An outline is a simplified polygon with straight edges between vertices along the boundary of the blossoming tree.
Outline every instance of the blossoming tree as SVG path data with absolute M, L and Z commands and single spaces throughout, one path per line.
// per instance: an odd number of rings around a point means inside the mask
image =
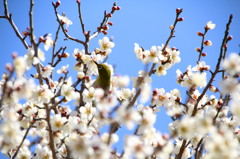
M 128 76 L 114 76 L 114 67 L 106 63 L 107 59 L 115 45 L 113 41 L 107 37 L 108 30 L 112 25 L 111 18 L 120 8 L 115 2 L 109 12 L 105 12 L 101 23 L 95 31 L 87 31 L 82 17 L 80 0 L 76 1 L 83 39 L 78 39 L 68 33 L 68 27 L 74 23 L 64 14 L 59 14 L 58 10 L 61 6 L 61 1 L 53 2 L 52 6 L 56 16 L 57 30 L 55 35 L 46 34 L 36 38 L 34 27 L 33 15 L 34 1 L 30 0 L 29 19 L 29 26 L 25 32 L 20 32 L 14 22 L 9 10 L 7 0 L 3 0 L 4 14 L 0 16 L 1 20 L 6 19 L 27 51 L 24 56 L 12 55 L 12 64 L 6 64 L 6 71 L 2 76 L 0 83 L 0 107 L 1 121 L 0 138 L 1 152 L 10 158 L 41 158 L 56 159 L 65 158 L 88 159 L 128 158 L 147 159 L 160 159 L 173 158 L 177 159 L 192 158 L 198 159 L 203 158 L 215 159 L 224 158 L 232 159 L 240 157 L 239 132 L 240 100 L 240 87 L 238 79 L 240 71 L 240 55 L 232 53 L 227 59 L 228 42 L 233 38 L 229 34 L 230 27 L 233 16 L 229 17 L 215 67 L 210 68 L 202 59 L 206 55 L 203 48 L 212 45 L 211 41 L 205 39 L 208 32 L 215 28 L 215 24 L 210 21 L 204 26 L 203 32 L 196 32 L 201 39 L 201 46 L 195 50 L 199 54 L 195 67 L 190 66 L 185 70 L 177 70 L 177 83 L 186 88 L 186 93 L 176 89 L 166 92 L 164 88 L 151 88 L 152 76 L 163 76 L 167 74 L 167 70 L 181 61 L 179 50 L 170 44 L 178 24 L 184 20 L 181 16 L 182 9 L 176 9 L 176 16 L 165 43 L 160 46 L 153 46 L 148 50 L 135 43 L 134 51 L 138 60 L 142 61 L 144 65 L 150 65 L 150 68 L 139 72 L 137 77 L 130 79 L 134 87 L 127 87 L 130 80 Z M 96 63 L 105 63 L 111 73 L 111 83 L 108 91 L 94 86 L 94 76 L 99 74 Z M 167 115 L 171 117 L 172 121 L 169 125 L 169 134 L 164 134 L 154 126 L 160 108 L 164 108 Z M 58 34 L 64 34 L 65 40 L 77 42 L 81 47 L 73 50 L 73 57 L 66 52 L 66 47 L 57 48 Z M 98 41 L 100 47 L 90 50 L 91 40 L 97 38 L 98 33 L 107 35 Z M 60 63 L 67 58 L 74 58 L 76 62 L 73 69 Z M 51 59 L 45 59 L 44 51 L 40 50 L 42 45 L 46 52 L 52 49 Z M 118 132 L 123 125 L 133 133 L 119 134 Z M 124 140 L 124 146 L 120 152 L 115 146 L 120 140 Z M 69 76 L 69 69 L 75 70 L 75 77 Z M 219 80 L 221 88 L 215 85 L 214 80 Z M 55 69 L 60 65 L 61 69 Z M 222 77 L 216 79 L 216 75 Z

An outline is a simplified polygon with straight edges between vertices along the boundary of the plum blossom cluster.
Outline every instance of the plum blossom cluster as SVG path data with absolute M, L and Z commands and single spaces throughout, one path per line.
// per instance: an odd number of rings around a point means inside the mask
M 85 40 L 80 40 L 69 35 L 67 28 L 74 23 L 65 14 L 59 15 L 58 10 L 61 6 L 61 2 L 57 1 L 53 6 L 59 26 L 54 39 L 50 33 L 36 39 L 32 26 L 22 33 L 25 37 L 18 36 L 26 48 L 26 53 L 22 56 L 13 53 L 13 62 L 6 65 L 6 70 L 0 81 L 0 152 L 10 158 L 57 159 L 63 159 L 67 158 L 80 159 L 157 159 L 176 158 L 174 159 L 203 158 L 210 159 L 227 158 L 236 159 L 240 157 L 239 143 L 240 139 L 240 91 L 239 77 L 240 69 L 240 55 L 232 54 L 226 59 L 227 43 L 232 37 L 228 36 L 229 26 L 233 16 L 230 16 L 221 48 L 225 49 L 219 55 L 215 70 L 211 70 L 210 66 L 200 59 L 207 55 L 203 53 L 204 46 L 211 46 L 211 41 L 202 39 L 199 55 L 196 66 L 189 65 L 186 71 L 181 72 L 178 68 L 176 80 L 185 89 L 183 92 L 176 88 L 169 91 L 164 88 L 152 88 L 153 76 L 166 75 L 169 68 L 181 61 L 179 50 L 174 47 L 170 48 L 168 44 L 174 35 L 177 23 L 184 20 L 180 16 L 182 9 L 176 9 L 176 19 L 171 27 L 170 37 L 163 46 L 152 46 L 149 51 L 134 43 L 134 51 L 138 59 L 151 66 L 150 70 L 140 70 L 137 77 L 115 75 L 113 66 L 107 63 L 107 57 L 113 54 L 115 43 L 107 37 L 103 37 L 98 40 L 99 47 L 90 51 L 89 46 L 93 38 L 102 33 L 106 35 L 108 28 L 110 17 L 121 8 L 114 3 L 110 12 L 105 12 L 102 22 L 95 32 L 86 31 L 81 12 L 81 1 L 78 0 L 76 4 L 79 10 L 79 18 Z M 95 76 L 102 75 L 97 63 L 104 63 L 111 75 L 109 90 L 94 86 Z M 62 28 L 63 38 L 82 44 L 82 48 L 71 50 L 73 57 L 66 52 L 67 47 L 57 48 L 58 37 Z M 162 132 L 158 126 L 166 121 L 158 121 L 159 111 L 164 111 L 171 121 L 168 126 L 169 133 Z M 198 32 L 199 37 L 205 38 L 207 31 L 215 28 L 215 24 L 210 21 L 204 27 L 204 33 Z M 12 20 L 8 12 L 8 6 L 5 5 L 4 19 Z M 66 58 L 72 58 L 76 64 L 62 64 Z M 52 49 L 51 59 L 47 59 L 41 47 L 47 52 Z M 27 37 L 30 41 L 29 45 L 25 45 Z M 222 79 L 217 80 L 216 75 L 221 75 Z M 128 86 L 131 81 L 132 87 Z
M 161 76 L 161 75 L 165 75 L 167 74 L 167 70 L 173 66 L 175 64 L 180 62 L 181 60 L 180 56 L 179 58 L 180 53 L 179 50 L 174 47 L 171 48 L 167 46 L 165 47 L 164 45 L 160 46 L 153 46 L 149 49 L 151 50 L 146 50 L 143 48 L 138 45 L 140 44 L 135 43 L 134 46 L 134 50 L 137 58 L 143 62 L 144 64 L 151 63 L 156 63 L 157 65 L 156 71 L 156 75 Z

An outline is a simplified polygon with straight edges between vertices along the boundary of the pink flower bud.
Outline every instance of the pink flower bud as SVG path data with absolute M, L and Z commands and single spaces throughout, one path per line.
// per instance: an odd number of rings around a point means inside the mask
M 203 36 L 205 35 L 201 32 L 197 32 L 197 35 L 199 36 Z
M 115 12 L 113 11 L 117 10 L 117 6 L 113 6 L 112 8 L 112 12 Z
M 203 43 L 207 46 L 211 46 L 212 44 L 213 43 L 209 40 L 207 40 Z
M 105 30 L 104 30 L 101 32 L 105 35 L 107 35 L 109 33 Z
M 18 57 L 18 55 L 15 51 L 13 54 L 12 52 L 12 58 L 14 59 Z
M 108 22 L 108 25 L 112 26 L 114 24 L 112 22 Z
M 195 51 L 200 52 L 202 50 L 200 48 L 196 48 Z
M 55 5 L 56 9 L 59 5 L 60 7 L 61 2 L 59 1 L 57 1 Z
M 109 13 L 105 16 L 108 17 L 112 17 L 112 15 L 113 14 Z
M 233 36 L 229 36 L 227 39 L 228 41 L 232 40 Z
M 176 20 L 178 21 L 183 21 L 185 19 L 181 17 Z
M 79 4 L 82 2 L 79 0 L 75 1 Z
M 61 56 L 63 58 L 68 58 L 69 57 L 69 53 L 64 52 Z
M 202 53 L 201 56 L 205 57 L 206 55 L 207 57 L 207 53 Z
M 176 11 L 177 14 L 179 14 L 184 10 L 181 8 L 177 8 Z
M 9 63 L 8 62 L 5 66 L 5 67 L 9 72 L 13 72 L 13 66 Z

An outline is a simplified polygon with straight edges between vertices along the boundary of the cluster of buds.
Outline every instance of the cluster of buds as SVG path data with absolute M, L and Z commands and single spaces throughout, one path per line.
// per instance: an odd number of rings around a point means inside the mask
M 68 58 L 69 57 L 69 53 L 65 52 L 61 54 L 58 54 L 58 58 L 60 59 L 61 58 Z
M 114 12 L 119 10 L 121 9 L 120 6 L 117 6 L 116 3 L 114 3 L 112 9 L 110 13 L 105 13 L 105 18 L 104 16 L 105 22 L 106 23 L 102 23 L 101 26 L 97 27 L 97 30 L 100 31 L 105 35 L 109 34 L 108 33 L 107 30 L 109 29 L 108 25 L 111 26 L 113 25 L 113 23 L 108 21 L 109 19 L 110 18 L 111 18 Z

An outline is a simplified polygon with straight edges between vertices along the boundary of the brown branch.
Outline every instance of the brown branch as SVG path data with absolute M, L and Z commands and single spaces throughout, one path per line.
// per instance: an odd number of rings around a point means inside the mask
M 17 156 L 17 155 L 19 151 L 25 140 L 26 139 L 29 132 L 34 123 L 35 122 L 32 122 L 26 131 L 19 146 L 18 146 L 16 151 L 12 157 L 10 158 L 13 159 Z
M 83 20 L 81 10 L 81 2 L 77 3 L 78 5 L 78 10 L 79 18 L 82 30 L 83 35 L 85 31 L 85 26 Z
M 54 60 L 57 55 L 56 53 L 55 55 L 56 44 L 57 42 L 60 29 L 60 28 L 61 27 L 59 23 L 56 33 L 55 38 L 53 44 L 52 53 L 52 57 L 50 65 L 53 66 Z M 51 77 L 52 79 L 52 75 L 51 73 Z
M 78 43 L 80 43 L 84 45 L 85 45 L 85 42 L 81 40 L 71 37 L 66 31 L 64 27 L 64 25 L 61 21 L 58 16 L 57 8 L 54 3 L 52 3 L 54 10 L 57 20 L 57 21 L 61 27 L 62 31 L 67 39 L 69 39 Z
M 4 18 L 8 20 L 16 35 L 20 40 L 26 49 L 30 48 L 29 47 L 26 41 L 25 40 L 24 36 L 23 38 L 22 36 L 14 22 L 12 18 L 12 14 L 9 14 L 8 3 L 7 5 L 7 0 L 5 0 L 3 1 L 4 5 L 4 15 L 6 16 L 1 16 L 0 18 Z
M 203 32 L 202 38 L 200 50 L 198 59 L 197 63 L 199 63 L 201 59 L 203 50 L 204 48 L 204 44 L 205 36 L 208 30 L 205 26 L 204 34 Z
M 213 72 L 211 77 L 207 85 L 204 89 L 200 96 L 198 98 L 194 106 L 194 109 L 192 113 L 192 116 L 195 116 L 197 112 L 197 108 L 200 101 L 204 96 L 209 88 L 212 84 L 213 80 L 214 82 L 215 77 L 219 71 L 220 67 L 220 66 L 224 52 L 224 48 L 225 48 L 224 46 L 226 45 L 227 39 L 229 33 L 230 25 L 232 21 L 233 15 L 230 15 L 229 18 L 229 20 L 227 24 L 226 23 L 226 28 L 224 37 L 222 41 L 222 44 L 220 49 L 220 53 L 218 59 L 218 61 L 216 65 L 215 71 Z
M 51 126 L 50 119 L 50 114 L 51 110 L 48 106 L 48 104 L 45 105 L 46 109 L 46 120 L 48 125 L 49 137 L 49 146 L 51 150 L 53 159 L 57 159 L 55 148 L 53 133 Z
M 93 33 L 94 34 L 90 36 L 89 39 L 90 40 L 91 40 L 96 37 L 100 32 L 101 34 L 102 28 L 102 27 L 108 23 L 110 19 L 110 18 L 111 17 L 107 16 L 107 12 L 105 10 L 104 15 L 102 22 L 101 22 L 99 27 L 98 27 L 97 31 Z M 113 14 L 115 10 L 113 10 L 109 13 L 112 14 Z M 116 3 L 114 3 L 113 6 L 114 8 L 116 5 Z
M 178 155 L 175 156 L 175 159 L 181 159 L 186 146 L 187 141 L 185 140 L 183 140 L 182 145 L 179 151 Z
M 34 27 L 33 12 L 34 4 L 34 0 L 30 0 L 30 4 L 29 17 L 30 33 L 30 38 L 31 44 L 34 50 L 34 56 L 38 58 L 38 45 L 40 44 L 36 44 L 34 37 Z M 38 77 L 40 85 L 43 85 L 43 81 L 41 71 L 41 67 L 39 63 L 35 66 L 38 73 L 39 77 Z

